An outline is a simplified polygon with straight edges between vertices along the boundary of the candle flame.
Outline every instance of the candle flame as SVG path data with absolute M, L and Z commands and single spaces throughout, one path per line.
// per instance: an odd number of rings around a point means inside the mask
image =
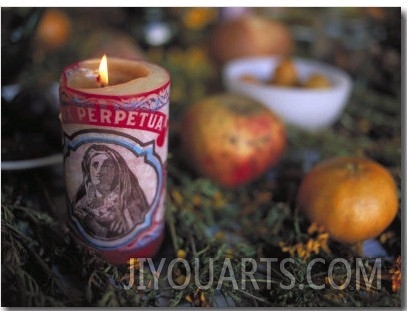
M 108 74 L 107 59 L 106 54 L 104 54 L 101 60 L 99 67 L 99 76 L 100 82 L 102 86 L 107 86 L 108 84 Z

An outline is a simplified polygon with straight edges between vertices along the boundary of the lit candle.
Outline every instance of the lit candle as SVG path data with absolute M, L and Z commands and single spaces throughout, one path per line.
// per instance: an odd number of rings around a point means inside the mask
M 164 203 L 166 184 L 166 171 L 170 78 L 168 72 L 159 66 L 148 62 L 115 58 L 104 59 L 101 63 L 98 59 L 86 60 L 67 67 L 61 75 L 60 84 L 60 116 L 63 133 L 63 146 L 66 192 L 69 215 L 68 222 L 72 231 L 81 243 L 98 251 L 111 263 L 121 264 L 133 257 L 138 258 L 152 257 L 158 250 L 163 239 L 164 219 Z
M 108 84 L 108 72 L 107 59 L 106 55 L 103 55 L 103 56 L 100 63 L 99 68 L 98 82 L 102 85 L 100 86 L 107 86 Z

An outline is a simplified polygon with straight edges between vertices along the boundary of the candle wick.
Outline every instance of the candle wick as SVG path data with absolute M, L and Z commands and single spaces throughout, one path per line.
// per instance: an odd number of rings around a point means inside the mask
M 99 73 L 98 76 L 96 78 L 97 83 L 101 86 L 99 87 L 103 87 L 101 88 L 105 87 L 105 84 L 101 81 L 101 77 Z

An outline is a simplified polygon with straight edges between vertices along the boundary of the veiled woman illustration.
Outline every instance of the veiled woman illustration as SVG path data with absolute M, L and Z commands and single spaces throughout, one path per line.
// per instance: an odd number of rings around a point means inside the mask
M 86 231 L 94 237 L 107 240 L 118 238 L 128 233 L 138 224 L 142 223 L 149 207 L 145 194 L 141 188 L 137 178 L 129 168 L 121 155 L 115 150 L 103 145 L 94 144 L 87 149 L 84 155 L 81 166 L 82 166 L 83 180 L 74 197 L 72 202 L 73 210 L 73 215 L 79 220 Z

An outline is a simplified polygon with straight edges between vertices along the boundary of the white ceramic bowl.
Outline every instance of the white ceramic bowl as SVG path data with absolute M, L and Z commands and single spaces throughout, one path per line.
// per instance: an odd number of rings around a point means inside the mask
M 296 87 L 281 87 L 263 83 L 253 83 L 241 80 L 241 76 L 248 74 L 260 80 L 269 80 L 281 59 L 280 57 L 249 57 L 234 60 L 226 64 L 223 70 L 223 82 L 228 92 L 238 93 L 256 99 L 268 107 L 283 119 L 287 123 L 309 131 L 315 131 L 323 129 L 331 125 L 340 117 L 343 110 L 346 105 L 352 86 L 352 81 L 349 75 L 344 71 L 327 64 L 323 63 L 294 57 L 293 60 L 298 74 L 298 78 L 303 82 L 311 73 L 319 73 L 324 75 L 332 82 L 332 87 L 325 89 L 308 89 Z

